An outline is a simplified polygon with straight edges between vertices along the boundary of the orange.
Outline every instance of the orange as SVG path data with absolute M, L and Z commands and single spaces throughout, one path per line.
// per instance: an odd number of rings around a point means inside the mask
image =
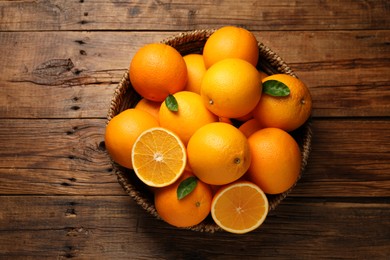
M 186 148 L 177 135 L 166 129 L 161 127 L 156 127 L 147 130 L 140 134 L 133 146 L 131 159 L 135 173 L 141 181 L 150 186 L 155 187 L 162 187 L 170 185 L 180 177 L 184 171 L 187 161 Z
M 221 187 L 224 187 L 220 185 L 210 185 L 213 195 L 215 195 Z
M 253 113 L 255 118 L 265 127 L 276 127 L 288 131 L 294 130 L 301 126 L 310 117 L 312 106 L 312 99 L 308 88 L 302 81 L 292 76 L 284 74 L 275 74 L 263 79 L 263 83 L 270 80 L 276 80 L 285 84 L 290 90 L 290 95 L 283 97 L 275 97 L 267 94 L 263 94 Z
M 242 132 L 244 133 L 244 134 L 247 138 L 255 132 L 261 129 L 262 127 L 258 120 L 254 119 L 250 119 L 241 125 L 238 129 Z
M 221 117 L 236 118 L 244 116 L 251 112 L 256 106 L 260 99 L 262 91 L 262 85 L 260 75 L 256 68 L 251 64 L 246 61 L 239 59 L 234 58 L 230 59 L 225 59 L 216 63 L 208 69 L 204 76 L 201 87 L 201 95 L 205 106 L 213 113 Z
M 161 104 L 161 102 L 156 102 L 148 100 L 148 99 L 143 98 L 136 104 L 135 108 L 138 109 L 145 111 L 149 113 L 154 117 L 155 117 L 158 122 L 159 120 L 158 116 Z
M 270 76 L 264 72 L 260 70 L 259 69 L 259 73 L 262 80 L 267 77 Z
M 105 146 L 112 160 L 121 165 L 128 168 L 132 168 L 131 156 L 131 152 L 134 142 L 142 132 L 150 128 L 158 126 L 157 120 L 151 115 L 145 111 L 134 109 L 128 109 L 113 117 L 106 126 L 105 137 Z
M 254 66 L 258 65 L 257 64 L 259 53 L 258 43 L 254 35 L 249 31 L 243 28 L 232 26 L 225 26 L 215 31 L 207 40 L 204 47 L 203 54 L 204 59 L 206 67 L 207 68 L 211 67 L 212 65 L 221 60 L 228 58 L 237 58 L 245 60 L 252 64 Z
M 198 224 L 204 220 L 210 213 L 212 197 L 212 191 L 209 185 L 206 184 L 199 180 L 197 182 L 195 189 L 185 197 L 179 200 L 177 196 L 177 189 L 181 182 L 192 175 L 185 172 L 181 178 L 173 184 L 163 188 L 157 189 L 155 193 L 155 207 L 159 215 L 163 220 L 171 225 L 178 227 L 190 227 Z
M 254 133 L 248 138 L 252 159 L 252 161 L 247 174 L 248 179 L 257 184 L 266 194 L 276 194 L 285 192 L 295 184 L 300 174 L 301 164 L 301 155 L 299 147 L 295 140 L 286 131 L 276 128 L 265 128 Z
M 253 118 L 253 111 L 252 111 L 247 114 L 243 116 L 236 118 L 235 119 L 242 122 L 245 122 Z
M 170 94 L 172 94 L 184 89 L 187 81 L 187 69 L 184 59 L 178 51 L 172 47 L 168 45 L 160 43 L 152 43 L 144 46 L 137 51 L 132 60 L 129 68 L 130 80 L 133 87 L 141 96 L 152 101 L 162 102 Z
M 223 117 L 219 117 L 219 120 L 217 121 L 227 123 L 232 125 L 233 123 L 230 118 Z
M 183 57 L 185 62 L 187 66 L 188 81 L 184 90 L 191 91 L 200 94 L 200 89 L 202 80 L 204 75 L 206 71 L 206 68 L 204 63 L 203 56 L 200 54 L 189 54 Z
M 195 131 L 204 125 L 209 123 L 218 121 L 218 117 L 210 112 L 203 104 L 202 100 L 200 95 L 193 92 L 185 91 L 180 91 L 173 95 L 176 100 L 178 104 L 178 111 L 176 112 L 169 110 L 165 102 L 162 103 L 160 108 L 159 115 L 160 125 L 176 133 L 180 138 L 185 145 L 188 141 Z
M 256 185 L 247 181 L 239 181 L 232 184 L 229 184 L 219 190 L 213 198 L 211 209 L 211 214 L 216 224 L 226 231 L 233 233 L 240 234 L 246 233 L 254 230 L 262 224 L 266 218 L 269 208 L 268 199 L 262 190 Z
M 249 167 L 251 160 L 249 146 L 247 139 L 242 132 L 235 127 L 229 124 L 220 122 L 216 122 L 205 125 L 195 132 L 189 141 L 187 147 L 188 160 L 193 172 L 198 178 L 206 183 L 214 185 L 223 185 L 234 181 L 243 176 Z

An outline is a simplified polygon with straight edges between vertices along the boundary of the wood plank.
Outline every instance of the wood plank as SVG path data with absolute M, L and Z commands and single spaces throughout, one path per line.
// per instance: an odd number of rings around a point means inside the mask
M 41 196 L 0 196 L 2 208 L 0 222 L 0 258 L 24 259 L 28 257 L 40 259 L 43 257 L 48 258 L 115 259 L 198 259 L 220 258 L 233 259 L 245 257 L 245 259 L 255 259 L 259 257 L 277 257 L 278 259 L 305 258 L 315 259 L 324 258 L 352 259 L 361 258 L 385 259 L 390 249 L 388 241 L 390 223 L 389 219 L 390 207 L 388 201 L 374 201 L 368 204 L 363 201 L 321 201 L 302 199 L 288 199 L 273 212 L 259 229 L 245 235 L 235 235 L 224 232 L 209 234 L 177 229 L 143 212 L 125 196 Z M 280 245 L 276 251 L 274 245 Z M 225 245 L 230 245 L 227 251 Z
M 76 119 L 70 120 L 62 119 L 54 120 L 42 119 L 38 120 L 28 119 L 26 120 L 4 119 L 0 121 L 1 158 L 0 168 L 20 169 L 32 169 L 53 170 L 68 171 L 105 172 L 109 172 L 109 160 L 106 154 L 104 146 L 104 135 L 106 120 L 100 119 Z
M 118 182 L 116 176 L 108 164 L 107 165 L 107 171 L 100 170 L 96 171 L 71 170 L 35 169 L 13 168 L 0 168 L 0 194 L 19 194 L 30 195 L 39 194 L 48 195 L 46 194 L 55 195 L 77 194 L 90 195 L 124 195 L 126 194 Z
M 1 157 L 0 167 L 1 193 L 16 194 L 114 194 L 125 194 L 118 183 L 115 175 L 112 171 L 110 160 L 105 151 L 104 142 L 104 129 L 106 121 L 101 119 L 77 120 L 14 120 L 0 120 L 0 142 L 2 147 L 0 151 Z
M 234 24 L 244 26 L 252 30 L 309 30 L 372 29 L 389 29 L 390 23 L 387 12 L 389 3 L 385 0 L 360 2 L 351 0 L 333 1 L 309 1 L 293 2 L 286 0 L 275 2 L 271 0 L 255 1 L 242 1 L 238 2 L 234 0 L 192 2 L 180 0 L 174 1 L 91 1 L 32 1 L 28 0 L 12 1 L 2 0 L 0 4 L 1 15 L 0 30 L 4 31 L 33 30 L 185 30 L 200 29 L 206 26 L 219 27 L 228 24 Z
M 0 158 L 0 194 L 74 194 L 97 195 L 123 195 L 124 193 L 117 182 L 104 147 L 104 129 L 106 120 L 102 119 L 43 119 L 39 120 L 27 119 L 1 119 L 0 124 Z M 307 168 L 302 178 L 291 194 L 293 196 L 334 197 L 383 197 L 390 196 L 390 132 L 390 120 L 317 120 L 313 121 L 313 137 L 312 150 Z
M 353 195 L 354 196 L 369 197 L 373 196 L 386 197 L 390 197 L 390 120 L 315 120 L 312 126 L 313 134 L 312 149 L 306 171 L 298 184 L 290 195 L 293 196 L 338 196 L 340 197 Z
M 62 259 L 67 258 L 88 259 L 257 259 L 261 258 L 294 259 L 388 259 L 390 251 L 390 102 L 390 30 L 389 3 L 385 0 L 354 1 L 350 0 L 277 1 L 231 0 L 186 1 L 181 0 L 109 1 L 72 1 L 0 0 L 0 255 L 0 259 Z M 314 101 L 313 118 L 313 146 L 307 169 L 292 193 L 270 214 L 261 228 L 247 235 L 234 235 L 222 232 L 212 234 L 179 230 L 147 214 L 124 192 L 117 181 L 104 146 L 105 118 L 113 91 L 139 46 L 188 30 L 220 27 L 227 24 L 239 25 L 252 30 L 257 38 L 279 54 L 310 87 Z
M 362 116 L 389 116 L 390 110 L 390 104 L 382 106 L 377 104 L 389 103 L 390 97 L 390 74 L 388 73 L 390 65 L 390 31 L 352 31 L 342 31 L 340 32 L 303 32 L 279 34 L 275 33 L 263 37 L 263 33 L 259 33 L 257 37 L 282 57 L 297 74 L 310 88 L 313 99 L 313 117 Z M 381 36 L 377 37 L 376 33 L 382 34 L 383 38 Z
M 0 117 L 17 118 L 69 118 L 92 117 L 105 117 L 108 111 L 110 101 L 116 86 L 130 63 L 130 55 L 134 54 L 141 42 L 148 42 L 157 41 L 153 34 L 149 34 L 100 33 L 96 34 L 85 32 L 78 33 L 70 32 L 59 33 L 53 32 L 45 33 L 0 33 L 0 44 L 3 54 L 0 58 L 0 62 L 3 72 L 0 76 Z M 31 45 L 41 46 L 32 55 L 28 55 L 31 50 Z
M 137 49 L 144 44 L 158 41 L 177 34 L 177 32 L 152 33 L 145 32 L 33 32 L 13 33 L 0 32 L 0 44 L 3 55 L 0 56 L 0 65 L 3 71 L 0 75 L 0 118 L 58 118 L 105 117 L 114 89 L 124 73 Z M 256 32 L 256 37 L 281 56 L 310 88 L 314 100 L 313 117 L 362 116 L 390 116 L 390 75 L 388 71 L 390 64 L 390 31 L 338 31 L 334 32 L 317 31 L 315 32 Z M 40 46 L 31 54 L 31 46 Z

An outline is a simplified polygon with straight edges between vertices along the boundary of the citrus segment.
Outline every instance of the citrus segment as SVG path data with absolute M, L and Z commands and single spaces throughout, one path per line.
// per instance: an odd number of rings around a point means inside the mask
M 185 168 L 187 159 L 185 147 L 177 135 L 170 131 L 161 127 L 156 127 L 145 131 L 138 137 L 134 144 L 132 151 L 132 161 L 134 170 L 137 176 L 146 184 L 153 187 L 163 187 L 173 183 L 181 176 Z
M 259 227 L 264 221 L 267 215 L 269 206 L 267 197 L 261 189 L 256 185 L 247 181 L 239 181 L 221 188 L 216 194 L 213 199 L 211 209 L 212 218 L 213 218 L 216 224 L 226 231 L 233 233 L 241 234 L 249 232 Z

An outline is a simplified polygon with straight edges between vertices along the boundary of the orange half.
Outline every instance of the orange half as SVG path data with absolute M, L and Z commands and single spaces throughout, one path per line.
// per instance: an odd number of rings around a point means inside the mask
M 256 185 L 247 181 L 239 181 L 221 188 L 213 198 L 211 209 L 211 215 L 216 224 L 226 231 L 233 233 L 240 234 L 246 233 L 252 231 L 257 228 L 263 223 L 267 216 L 269 207 L 268 200 L 264 192 Z
M 175 182 L 182 174 L 185 168 L 187 160 L 186 150 L 184 145 L 177 135 L 167 129 L 160 127 L 156 127 L 147 130 L 140 134 L 133 146 L 132 153 L 132 158 L 133 168 L 138 178 L 146 184 L 153 187 L 165 187 Z

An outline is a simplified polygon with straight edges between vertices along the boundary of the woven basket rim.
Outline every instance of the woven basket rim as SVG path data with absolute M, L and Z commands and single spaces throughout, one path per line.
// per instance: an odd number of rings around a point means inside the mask
M 140 188 L 137 183 L 133 183 L 129 176 L 132 171 L 121 166 L 111 160 L 113 170 L 117 177 L 118 181 L 127 194 L 139 205 L 147 212 L 156 218 L 161 219 L 156 211 L 153 201 L 145 195 L 145 191 Z M 128 70 L 126 70 L 116 88 L 112 97 L 107 115 L 107 124 L 115 115 L 128 108 L 133 107 L 141 97 L 135 93 L 130 96 L 128 92 L 133 90 L 129 78 Z M 311 124 L 311 117 L 299 128 L 300 138 L 301 142 L 298 142 L 300 146 L 302 158 L 300 174 L 296 183 L 290 189 L 283 193 L 275 195 L 266 195 L 269 199 L 269 211 L 274 210 L 288 195 L 294 188 L 303 174 L 307 165 L 311 148 L 312 133 Z M 176 48 L 183 47 L 182 54 L 186 52 L 193 53 L 192 46 L 195 44 L 202 44 L 216 29 L 203 29 L 184 32 L 172 36 L 162 40 L 161 42 L 172 46 Z M 273 51 L 262 43 L 258 41 L 259 53 L 259 67 L 268 74 L 282 73 L 297 77 L 290 67 Z M 217 231 L 222 231 L 222 229 L 214 223 L 205 221 L 197 225 L 185 229 L 196 231 L 213 233 Z M 199 52 L 199 48 L 195 48 L 195 52 Z

